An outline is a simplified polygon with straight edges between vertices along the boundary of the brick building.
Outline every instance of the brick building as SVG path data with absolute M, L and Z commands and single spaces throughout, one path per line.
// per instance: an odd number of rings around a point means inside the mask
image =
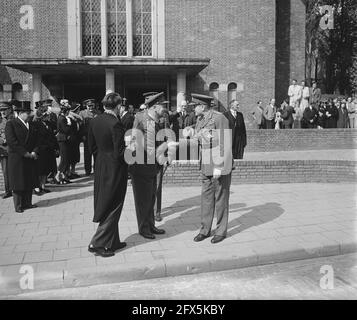
M 100 100 L 107 91 L 117 91 L 136 107 L 142 103 L 142 92 L 156 90 L 164 91 L 174 107 L 190 92 L 199 92 L 213 95 L 218 100 L 221 111 L 233 97 L 237 97 L 246 113 L 259 99 L 266 102 L 274 96 L 279 100 L 285 98 L 290 78 L 304 79 L 305 51 L 305 6 L 303 0 L 16 0 L 18 1 L 0 1 L 0 99 L 20 98 L 36 101 L 50 97 L 63 97 L 78 101 L 91 97 Z

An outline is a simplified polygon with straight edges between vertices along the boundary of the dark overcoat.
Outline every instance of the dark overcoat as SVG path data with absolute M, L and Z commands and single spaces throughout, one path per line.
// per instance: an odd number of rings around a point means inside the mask
M 23 123 L 17 118 L 7 122 L 5 129 L 6 140 L 8 145 L 8 169 L 10 189 L 14 191 L 28 191 L 33 189 L 39 185 L 36 160 L 23 157 L 28 152 L 34 152 L 38 154 L 40 149 L 37 128 L 33 123 L 29 122 L 29 129 L 27 129 Z
M 316 122 L 318 114 L 317 113 L 316 109 L 314 108 L 307 107 L 304 111 L 303 116 L 303 121 L 306 128 L 312 129 L 316 127 Z
M 332 116 L 328 117 L 326 115 L 326 128 L 337 128 L 337 126 L 338 116 L 339 116 L 337 107 L 333 105 L 328 105 L 326 108 L 326 112 L 330 112 L 328 113 Z
M 94 215 L 93 222 L 101 222 L 105 220 L 109 213 L 113 212 L 125 198 L 127 188 L 128 168 L 124 159 L 125 147 L 125 143 L 124 139 L 125 131 L 123 126 L 119 119 L 114 115 L 105 113 L 96 117 L 90 122 L 88 136 L 88 146 L 91 154 L 95 156 L 96 160 L 95 164 L 94 187 Z
M 39 152 L 39 158 L 37 161 L 38 174 L 41 176 L 48 175 L 48 174 L 57 170 L 56 155 L 59 149 L 59 146 L 55 135 L 52 128 L 48 124 L 47 122 L 44 122 L 39 119 L 35 119 L 33 123 L 36 125 L 36 129 L 38 133 L 39 145 L 40 145 Z
M 232 150 L 233 158 L 236 159 L 243 159 L 244 151 L 245 146 L 246 148 L 247 142 L 246 128 L 243 115 L 241 112 L 237 112 L 237 115 L 235 119 L 234 117 L 230 111 L 228 111 L 224 113 L 225 117 L 227 118 L 229 122 L 229 126 L 232 131 Z
M 337 128 L 348 128 L 349 120 L 348 114 L 348 110 L 345 108 L 340 107 L 339 109 L 338 107 L 338 113 Z

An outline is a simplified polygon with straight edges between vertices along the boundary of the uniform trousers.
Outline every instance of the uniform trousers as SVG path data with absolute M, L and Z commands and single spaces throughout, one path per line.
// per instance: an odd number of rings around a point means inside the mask
M 157 181 L 156 195 L 155 202 L 154 211 L 157 215 L 161 213 L 162 201 L 162 186 L 164 171 L 164 166 L 160 166 L 160 169 L 159 169 L 156 177 Z
M 4 181 L 5 193 L 9 193 L 11 192 L 10 187 L 9 177 L 8 172 L 8 157 L 1 157 L 0 159 L 2 172 L 3 172 Z
M 155 225 L 154 218 L 154 208 L 156 195 L 157 185 L 157 176 L 134 174 L 131 173 L 132 186 L 138 225 L 138 229 L 140 234 L 145 234 L 152 233 L 152 230 Z
M 207 236 L 210 234 L 213 220 L 215 213 L 217 217 L 217 224 L 216 228 L 215 235 L 220 236 L 226 236 L 227 232 L 228 223 L 229 203 L 229 197 L 231 181 L 231 174 L 227 175 L 223 175 L 219 178 L 215 179 L 211 176 L 202 175 L 201 207 L 201 227 L 200 234 Z

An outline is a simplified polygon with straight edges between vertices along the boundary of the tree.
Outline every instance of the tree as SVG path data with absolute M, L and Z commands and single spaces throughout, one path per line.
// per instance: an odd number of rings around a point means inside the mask
M 311 77 L 312 65 L 318 60 L 319 62 L 323 61 L 325 67 L 324 71 L 325 75 L 323 80 L 327 93 L 333 93 L 337 91 L 342 94 L 349 94 L 356 91 L 356 71 L 357 67 L 356 64 L 357 52 L 356 48 L 357 38 L 357 0 L 306 0 L 307 12 L 307 17 L 306 28 L 307 32 L 306 41 L 306 75 L 309 80 Z M 334 28 L 330 30 L 321 28 L 320 22 L 325 13 L 320 11 L 320 7 L 324 5 L 330 5 L 333 9 Z

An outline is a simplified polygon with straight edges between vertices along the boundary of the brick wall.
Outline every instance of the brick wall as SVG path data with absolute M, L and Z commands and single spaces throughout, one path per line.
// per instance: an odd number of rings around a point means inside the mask
M 356 182 L 357 178 L 356 161 L 309 161 L 298 160 L 294 161 L 238 161 L 236 169 L 232 172 L 232 184 L 269 183 L 325 183 L 348 182 Z M 200 185 L 201 181 L 197 163 L 183 162 L 185 163 L 176 163 L 167 169 L 163 183 L 167 185 L 172 185 L 191 186 Z
M 303 150 L 315 150 L 352 149 L 357 148 L 357 130 L 349 129 L 328 129 L 324 130 L 310 129 L 295 129 L 291 130 L 247 130 L 247 152 L 263 152 Z
M 292 77 L 303 79 L 305 70 L 305 6 L 302 0 L 244 0 L 240 1 L 232 0 L 202 0 L 194 1 L 184 0 L 180 1 L 168 0 L 166 4 L 166 56 L 188 58 L 207 57 L 211 59 L 210 65 L 197 76 L 189 79 L 188 87 L 191 92 L 195 91 L 208 93 L 208 85 L 213 82 L 223 85 L 219 93 L 219 102 L 223 108 L 227 107 L 227 85 L 231 82 L 238 83 L 237 98 L 241 101 L 242 110 L 245 115 L 255 106 L 258 100 L 263 100 L 265 105 L 274 96 L 280 101 L 286 97 L 289 84 Z M 247 126 L 251 128 L 251 119 L 247 117 Z
M 2 35 L 0 38 L 0 56 L 3 58 L 65 58 L 68 56 L 67 51 L 68 44 L 67 43 L 67 1 L 63 0 L 18 0 L 14 1 L 0 1 L 0 28 Z M 24 5 L 29 5 L 33 8 L 34 26 L 33 30 L 23 30 L 20 26 L 20 19 L 24 14 L 20 14 L 20 8 Z
M 243 108 L 249 108 L 253 106 L 257 99 L 269 100 L 274 94 L 275 54 L 275 0 L 257 0 L 253 1 L 247 0 L 197 0 L 193 1 L 185 0 L 180 1 L 168 0 L 166 4 L 165 16 L 166 20 L 166 58 L 199 58 L 206 57 L 211 59 L 210 65 L 196 77 L 189 79 L 188 88 L 192 91 L 207 92 L 210 83 L 215 82 L 221 85 L 227 85 L 231 82 L 236 82 L 238 86 L 238 97 L 242 102 Z M 227 89 L 223 88 L 219 95 L 220 102 L 225 106 L 227 102 Z

